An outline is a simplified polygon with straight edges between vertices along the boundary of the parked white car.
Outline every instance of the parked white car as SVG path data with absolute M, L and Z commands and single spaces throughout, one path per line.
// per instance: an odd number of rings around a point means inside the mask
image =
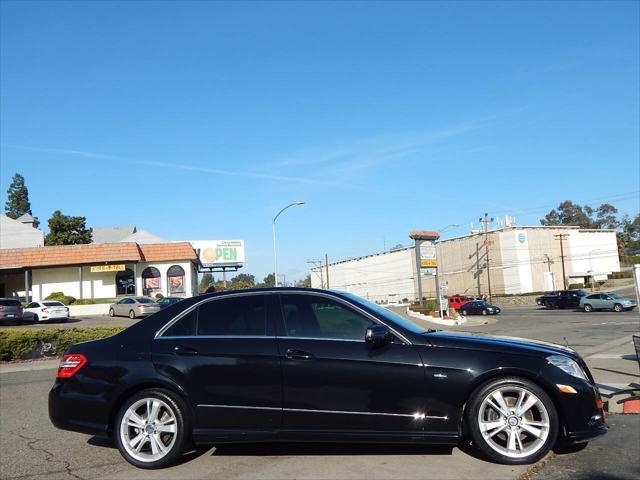
M 58 320 L 64 322 L 68 321 L 69 317 L 69 308 L 59 301 L 49 300 L 42 301 L 36 301 L 29 304 L 24 309 L 23 320 L 37 322 L 52 320 Z

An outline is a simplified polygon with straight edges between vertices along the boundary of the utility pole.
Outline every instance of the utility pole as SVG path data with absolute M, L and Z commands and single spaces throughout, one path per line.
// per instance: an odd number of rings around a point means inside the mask
M 329 271 L 328 256 L 329 255 L 325 254 L 325 258 L 326 276 L 326 288 L 328 289 L 330 288 L 329 279 Z
M 543 263 L 547 264 L 548 268 L 548 272 L 551 272 L 551 267 L 550 267 L 552 263 L 554 263 L 551 259 L 548 254 L 544 254 L 545 260 L 544 259 Z
M 325 288 L 324 285 L 324 280 L 323 271 L 324 269 L 322 260 L 317 260 L 313 259 L 315 260 L 307 260 L 306 264 L 311 264 L 316 268 L 311 270 L 320 278 L 321 282 L 321 288 Z
M 489 301 L 491 301 L 492 297 L 491 285 L 490 268 L 489 248 L 488 233 L 488 226 L 489 222 L 493 222 L 494 220 L 493 218 L 489 218 L 487 213 L 485 213 L 483 218 L 478 219 L 483 225 L 484 232 L 485 236 L 485 246 L 486 250 L 485 255 L 485 261 L 487 270 L 487 274 L 488 292 Z
M 562 266 L 563 282 L 564 290 L 568 289 L 567 288 L 566 282 L 565 263 L 565 258 L 563 248 L 563 241 L 570 236 L 568 235 L 570 234 L 556 234 L 555 233 L 554 238 L 560 241 L 561 257 Z

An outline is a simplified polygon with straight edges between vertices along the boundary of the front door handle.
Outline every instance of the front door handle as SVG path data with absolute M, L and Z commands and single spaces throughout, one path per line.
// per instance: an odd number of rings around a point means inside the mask
M 174 349 L 174 353 L 178 355 L 192 355 L 190 356 L 198 355 L 198 351 L 197 350 L 190 347 L 175 346 Z
M 314 358 L 314 357 L 311 353 L 299 350 L 292 349 L 288 349 L 286 352 L 286 358 L 288 359 L 305 360 L 309 360 Z

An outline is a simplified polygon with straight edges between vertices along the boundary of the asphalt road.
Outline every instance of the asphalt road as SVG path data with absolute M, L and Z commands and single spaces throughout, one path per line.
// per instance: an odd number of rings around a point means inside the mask
M 0 479 L 66 479 L 73 478 L 134 479 L 138 478 L 165 479 L 235 478 L 240 479 L 409 479 L 413 478 L 428 479 L 470 478 L 483 479 L 516 479 L 529 468 L 496 465 L 479 459 L 459 449 L 418 446 L 289 444 L 231 445 L 202 449 L 187 456 L 184 462 L 172 468 L 158 471 L 139 470 L 126 463 L 115 449 L 102 439 L 55 429 L 49 422 L 47 414 L 47 395 L 55 374 L 55 368 L 0 373 Z M 614 373 L 602 371 L 602 375 L 620 375 L 624 381 L 638 381 L 638 365 L 625 350 L 631 334 L 640 328 L 640 316 L 637 311 L 622 314 L 539 310 L 535 308 L 511 309 L 487 325 L 455 327 L 451 329 L 530 337 L 564 343 L 564 339 L 586 357 L 595 374 L 593 362 L 609 362 Z M 571 456 L 552 456 L 549 461 L 533 478 L 555 479 L 567 478 L 568 472 L 580 471 L 574 478 L 606 478 L 619 480 L 638 477 L 633 463 L 640 455 L 637 419 L 620 423 L 615 416 L 609 421 L 616 433 L 596 440 L 583 451 L 576 454 L 588 459 L 588 463 L 579 462 Z M 107 317 L 80 322 L 84 324 L 109 325 L 112 320 Z

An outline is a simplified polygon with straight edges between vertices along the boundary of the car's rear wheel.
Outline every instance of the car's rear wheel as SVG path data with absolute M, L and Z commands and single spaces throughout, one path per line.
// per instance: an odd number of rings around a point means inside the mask
M 614 311 L 617 312 L 622 312 L 624 309 L 622 305 L 617 303 L 616 303 L 613 308 Z
M 461 313 L 463 316 L 467 316 L 467 311 L 463 309 L 461 312 Z
M 593 311 L 593 307 L 589 304 L 585 304 L 583 307 L 583 310 L 588 313 Z
M 493 461 L 505 464 L 529 464 L 540 460 L 555 444 L 559 428 L 559 420 L 553 403 L 546 393 L 537 384 L 525 379 L 513 377 L 494 380 L 483 385 L 473 394 L 466 412 L 466 425 L 474 445 L 480 452 Z
M 182 454 L 188 439 L 188 411 L 182 399 L 167 390 L 154 388 L 142 391 L 125 401 L 119 412 L 114 426 L 116 442 L 122 456 L 130 463 L 138 467 L 150 469 L 166 467 L 176 461 Z
M 37 314 L 36 313 L 33 317 L 33 322 L 37 323 L 38 321 L 39 323 L 39 318 Z
M 109 315 L 110 317 L 114 317 L 115 316 L 115 312 L 113 308 L 110 308 L 109 311 Z
M 134 311 L 132 310 L 130 310 L 128 315 L 130 319 L 135 319 L 136 317 L 136 315 Z

